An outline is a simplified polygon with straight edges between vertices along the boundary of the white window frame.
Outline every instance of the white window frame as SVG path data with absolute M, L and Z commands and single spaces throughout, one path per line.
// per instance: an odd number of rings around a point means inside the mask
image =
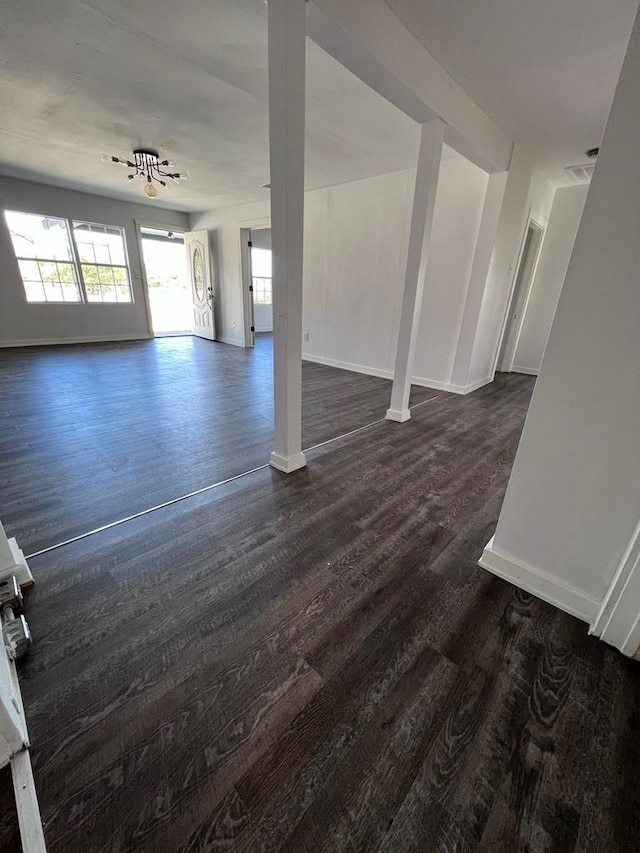
M 83 303 L 84 293 L 75 255 L 73 238 L 70 226 L 70 222 L 66 217 L 36 214 L 27 211 L 5 210 L 5 220 L 11 241 L 12 248 L 16 259 L 23 286 L 23 293 L 28 304 L 78 305 Z M 18 255 L 11 234 L 11 228 L 6 218 L 6 213 L 17 213 L 37 217 L 55 219 L 65 223 L 70 254 L 69 258 L 64 260 L 40 257 L 29 257 Z M 74 283 L 78 298 L 73 300 L 55 299 L 29 300 L 26 287 L 27 283 L 24 278 L 19 262 L 42 264 L 54 264 L 58 270 L 58 264 L 66 264 L 72 267 L 74 275 Z M 40 272 L 41 279 L 40 283 L 46 297 L 45 283 Z M 29 280 L 30 283 L 36 284 L 36 281 Z
M 134 305 L 135 301 L 125 228 L 119 225 L 94 222 L 81 218 L 76 219 L 47 213 L 42 213 L 29 210 L 14 210 L 4 209 L 3 213 L 19 213 L 31 216 L 55 219 L 65 222 L 71 254 L 71 259 L 62 261 L 56 259 L 32 258 L 18 256 L 11 234 L 11 229 L 5 215 L 5 223 L 11 239 L 12 249 L 18 265 L 18 269 L 23 286 L 24 297 L 28 305 L 63 305 L 72 306 L 89 305 L 93 306 L 102 305 Z M 129 300 L 116 301 L 92 300 L 88 299 L 86 285 L 74 230 L 74 224 L 93 226 L 100 228 L 113 229 L 119 231 L 122 239 L 125 264 L 110 264 L 87 263 L 86 266 L 102 267 L 101 266 L 125 269 L 128 281 Z M 19 261 L 39 263 L 64 263 L 72 266 L 74 273 L 79 299 L 71 301 L 62 299 L 50 300 L 46 299 L 38 300 L 29 300 L 25 283 L 20 266 Z
M 93 222 L 85 219 L 68 219 L 72 243 L 72 247 L 83 298 L 83 303 L 90 305 L 125 305 L 134 304 L 134 296 L 132 284 L 125 229 L 121 226 Z M 99 266 L 111 267 L 126 270 L 130 300 L 103 301 L 105 299 L 95 300 L 88 299 L 85 279 L 82 267 L 83 263 L 80 258 L 74 227 L 75 224 L 118 230 L 121 234 L 125 264 L 108 264 L 86 263 L 85 266 L 101 267 Z

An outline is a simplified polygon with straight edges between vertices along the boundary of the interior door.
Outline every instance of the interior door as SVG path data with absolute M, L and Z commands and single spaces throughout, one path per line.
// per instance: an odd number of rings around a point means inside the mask
M 215 336 L 214 307 L 214 298 L 211 257 L 208 232 L 204 230 L 184 233 L 184 242 L 188 257 L 188 267 L 190 271 L 193 306 L 193 334 L 202 337 L 213 340 Z

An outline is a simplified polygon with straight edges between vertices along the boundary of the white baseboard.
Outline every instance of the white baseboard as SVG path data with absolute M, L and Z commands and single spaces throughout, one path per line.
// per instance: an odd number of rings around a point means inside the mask
M 389 379 L 393 379 L 393 371 L 360 364 L 352 363 L 307 353 L 302 353 L 303 360 L 309 361 L 358 373 Z M 412 385 L 460 394 L 468 394 L 493 381 L 493 377 L 488 377 L 465 386 L 456 385 L 446 382 L 425 377 L 412 376 Z
M 244 341 L 236 339 L 232 339 L 221 336 L 216 336 L 215 341 L 220 342 L 231 345 L 244 348 Z
M 592 625 L 598 613 L 601 603 L 574 587 L 536 568 L 517 562 L 514 558 L 496 550 L 494 546 L 494 536 L 484 550 L 479 562 L 483 568 L 568 613 Z
M 466 395 L 475 391 L 484 386 L 493 382 L 494 378 L 493 376 L 489 376 L 466 385 L 448 384 L 446 390 L 452 393 L 463 395 Z
M 412 379 L 412 384 L 417 386 L 429 388 L 437 390 L 446 391 L 449 389 L 449 383 L 422 377 L 413 376 Z
M 522 366 L 513 365 L 510 372 L 516 372 L 529 375 L 538 376 L 539 370 L 535 368 L 531 368 Z
M 32 339 L 5 341 L 0 342 L 0 348 L 19 347 L 50 345 L 59 345 L 93 343 L 116 342 L 125 341 L 148 340 L 154 338 L 149 333 L 132 335 L 128 334 L 100 335 L 86 336 L 76 336 L 61 338 L 52 338 Z
M 342 361 L 303 352 L 302 357 L 303 360 L 325 365 L 362 374 L 376 376 L 382 378 L 393 379 L 393 371 L 373 367 L 359 364 Z

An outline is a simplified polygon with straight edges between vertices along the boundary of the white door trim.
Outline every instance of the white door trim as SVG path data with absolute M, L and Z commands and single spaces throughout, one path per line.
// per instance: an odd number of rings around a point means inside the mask
M 532 214 L 532 208 L 529 208 L 518 254 L 518 259 L 514 269 L 514 273 L 511 281 L 509 296 L 504 316 L 498 346 L 495 354 L 492 375 L 498 370 L 498 363 L 504 340 L 509 331 L 509 318 L 514 306 L 515 290 L 518 280 L 522 263 L 525 261 L 524 254 L 528 232 L 530 227 L 541 233 L 535 256 L 529 281 L 526 285 L 526 291 L 524 295 L 521 314 L 518 321 L 518 325 L 510 351 L 506 358 L 506 365 L 503 369 L 509 372 L 513 370 L 513 365 L 529 302 L 546 233 L 546 222 Z
M 145 308 L 147 318 L 149 337 L 155 337 L 154 333 L 148 282 L 142 242 L 142 227 L 155 228 L 159 230 L 174 231 L 178 232 L 182 234 L 187 233 L 188 229 L 182 226 L 169 226 L 165 223 L 158 223 L 146 220 L 135 219 L 135 225 L 137 245 L 140 262 L 140 271 L 142 278 Z
M 249 288 L 251 284 L 251 261 L 248 244 L 250 237 L 251 230 L 258 230 L 272 227 L 270 217 L 261 217 L 241 221 L 238 224 L 240 228 L 240 264 L 241 274 L 240 278 L 243 314 L 242 318 L 243 326 L 242 334 L 244 347 L 249 348 L 254 346 L 255 342 L 254 333 L 250 332 L 253 319 L 253 302 Z
M 590 633 L 621 650 L 626 656 L 634 656 L 640 647 L 640 523 L 639 521 L 628 544 L 615 575 L 604 598 L 599 611 L 590 629 Z

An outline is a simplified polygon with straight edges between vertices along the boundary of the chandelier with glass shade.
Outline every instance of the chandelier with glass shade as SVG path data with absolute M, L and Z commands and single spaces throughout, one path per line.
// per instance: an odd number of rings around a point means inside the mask
M 175 164 L 171 160 L 165 159 L 161 160 L 159 154 L 155 149 L 145 148 L 133 149 L 133 159 L 109 155 L 103 155 L 103 161 L 125 166 L 130 170 L 126 180 L 132 181 L 138 178 L 143 182 L 145 194 L 150 198 L 156 198 L 158 194 L 157 184 L 166 189 L 169 180 L 176 183 L 187 178 L 187 173 L 170 171 Z

